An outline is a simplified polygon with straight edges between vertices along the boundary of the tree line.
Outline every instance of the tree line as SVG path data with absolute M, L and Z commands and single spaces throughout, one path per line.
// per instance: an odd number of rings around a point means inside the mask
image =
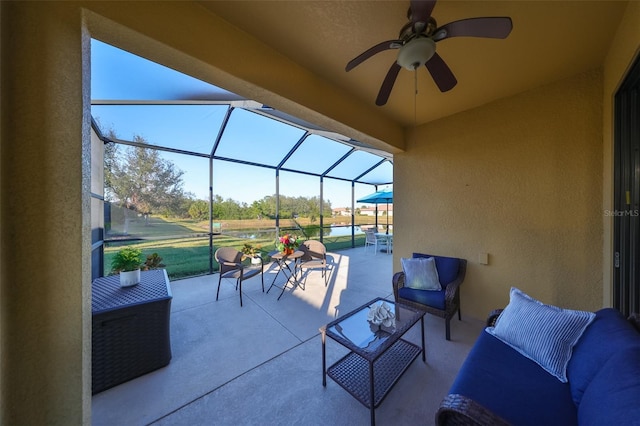
M 104 152 L 105 172 L 105 200 L 148 217 L 151 213 L 168 217 L 189 218 L 206 221 L 209 217 L 209 201 L 198 199 L 191 193 L 184 190 L 183 173 L 174 163 L 161 157 L 159 150 L 134 146 L 120 146 L 114 143 L 106 143 Z M 213 220 L 276 218 L 276 195 L 268 195 L 249 204 L 216 195 L 213 198 Z M 309 217 L 312 223 L 320 216 L 320 197 L 292 197 L 279 195 L 280 207 L 279 212 L 281 218 Z M 324 201 L 324 215 L 330 216 L 332 212 L 330 201 Z M 134 142 L 146 144 L 144 138 L 135 135 Z
M 239 202 L 230 198 L 224 199 L 218 195 L 214 195 L 212 211 L 214 219 L 275 219 L 276 215 L 276 196 L 272 195 L 266 196 L 249 204 Z M 320 204 L 319 197 L 292 197 L 280 195 L 280 218 L 308 217 L 313 222 L 320 217 Z M 206 200 L 194 200 L 191 204 L 188 213 L 191 218 L 203 220 L 208 219 L 209 215 L 209 202 Z M 332 211 L 331 206 L 329 201 L 325 201 L 324 208 L 324 215 L 331 215 Z

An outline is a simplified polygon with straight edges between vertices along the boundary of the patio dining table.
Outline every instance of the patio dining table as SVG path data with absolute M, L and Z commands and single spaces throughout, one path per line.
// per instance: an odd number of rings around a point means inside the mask
M 379 251 L 386 251 L 387 253 L 391 253 L 392 251 L 393 239 L 393 234 L 381 233 L 374 233 L 375 237 L 380 241 L 384 242 L 386 245 L 386 249 L 382 249 Z
M 274 262 L 278 265 L 278 270 L 267 292 L 268 294 L 271 289 L 274 286 L 281 288 L 281 292 L 277 300 L 281 298 L 290 283 L 292 284 L 292 288 L 298 287 L 302 288 L 296 277 L 297 267 L 298 260 L 304 255 L 303 251 L 297 250 L 290 254 L 287 254 L 277 251 L 269 253 L 269 255 Z M 282 273 L 286 279 L 285 283 L 280 286 L 276 284 L 276 279 Z M 293 269 L 291 269 L 291 264 L 293 265 Z

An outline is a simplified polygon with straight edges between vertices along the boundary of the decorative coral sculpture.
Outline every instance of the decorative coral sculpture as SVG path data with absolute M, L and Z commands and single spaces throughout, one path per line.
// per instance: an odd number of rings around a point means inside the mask
M 375 325 L 382 325 L 386 327 L 390 327 L 394 325 L 395 321 L 395 315 L 392 311 L 389 305 L 383 300 L 379 305 L 375 305 L 371 306 L 367 317 L 368 321 Z

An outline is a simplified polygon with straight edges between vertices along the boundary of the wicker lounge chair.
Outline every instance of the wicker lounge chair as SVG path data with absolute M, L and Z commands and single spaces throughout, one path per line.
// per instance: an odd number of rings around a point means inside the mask
M 446 335 L 446 340 L 450 340 L 450 320 L 458 311 L 458 317 L 461 321 L 460 304 L 460 286 L 465 278 L 466 270 L 466 260 L 462 259 L 414 253 L 412 257 L 434 257 L 440 278 L 440 282 L 443 288 L 441 291 L 419 290 L 411 289 L 405 287 L 405 277 L 404 272 L 399 272 L 393 275 L 393 289 L 395 300 L 399 302 L 445 319 Z

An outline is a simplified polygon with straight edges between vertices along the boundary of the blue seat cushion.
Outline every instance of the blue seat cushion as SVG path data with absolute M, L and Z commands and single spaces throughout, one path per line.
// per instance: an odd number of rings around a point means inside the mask
M 474 400 L 512 424 L 519 425 L 577 425 L 577 409 L 571 398 L 570 384 L 561 382 L 549 374 L 536 363 L 515 350 L 484 330 L 476 342 L 462 366 L 449 392 L 466 396 Z
M 438 309 L 445 310 L 445 290 L 424 290 L 405 287 L 401 287 L 398 291 L 398 296 L 401 298 L 432 307 Z
M 628 348 L 612 355 L 606 363 L 597 373 L 585 391 L 578 409 L 578 418 L 581 425 L 593 426 L 608 425 L 631 425 L 640 423 L 640 355 L 637 348 Z
M 459 267 L 460 263 L 460 259 L 456 258 L 428 255 L 430 254 L 413 253 L 413 258 L 428 257 L 433 257 L 435 261 L 440 283 L 443 287 L 452 282 L 458 277 Z
M 577 406 L 581 403 L 582 396 L 591 381 L 614 353 L 622 351 L 627 348 L 634 348 L 640 355 L 640 335 L 618 310 L 606 308 L 596 312 L 595 319 L 586 330 L 574 348 L 572 357 L 567 366 L 567 374 L 572 390 L 573 399 Z M 608 342 L 602 345 L 604 341 Z

